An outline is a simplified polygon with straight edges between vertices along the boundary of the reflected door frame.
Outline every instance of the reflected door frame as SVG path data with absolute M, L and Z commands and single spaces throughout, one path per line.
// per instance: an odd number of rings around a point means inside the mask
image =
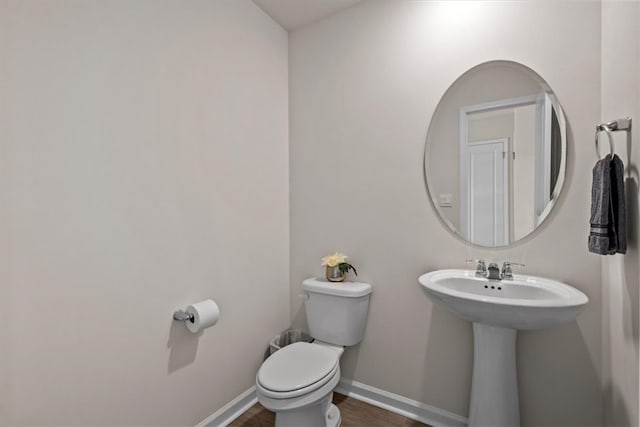
M 551 110 L 546 105 L 550 105 L 548 95 L 543 92 L 535 95 L 519 97 L 461 107 L 459 113 L 459 154 L 460 176 L 460 219 L 461 235 L 469 242 L 472 229 L 470 222 L 471 218 L 469 211 L 469 189 L 467 172 L 468 152 L 468 114 L 518 107 L 528 105 L 536 105 L 536 151 L 549 152 L 539 145 L 544 143 L 547 128 L 545 125 L 545 110 Z M 538 178 L 545 176 L 542 172 L 546 167 L 547 162 L 536 163 L 536 188 L 544 187 L 544 183 L 538 183 Z M 512 232 L 508 214 L 506 218 L 506 241 L 497 243 L 496 246 L 502 246 L 510 243 Z M 505 175 L 505 180 L 507 188 L 507 198 L 510 193 L 511 185 L 509 175 Z M 511 163 L 512 159 L 512 152 L 507 149 L 505 153 L 506 164 Z M 535 205 L 540 206 L 538 195 L 543 192 L 535 192 L 536 201 Z M 539 218 L 540 212 L 535 212 L 535 217 Z M 508 203 L 505 210 L 510 211 Z

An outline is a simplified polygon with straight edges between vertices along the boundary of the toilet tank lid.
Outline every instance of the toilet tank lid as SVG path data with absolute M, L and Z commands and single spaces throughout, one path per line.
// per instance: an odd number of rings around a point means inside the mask
M 331 282 L 322 278 L 310 278 L 302 281 L 302 287 L 305 291 L 337 296 L 348 297 L 359 297 L 369 295 L 372 291 L 372 287 L 370 284 L 361 282 Z

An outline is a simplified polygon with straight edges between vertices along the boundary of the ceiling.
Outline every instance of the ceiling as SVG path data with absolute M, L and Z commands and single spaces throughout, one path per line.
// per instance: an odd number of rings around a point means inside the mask
M 317 21 L 336 12 L 347 8 L 357 3 L 362 0 L 253 0 L 256 4 L 277 22 L 288 31 L 291 31 L 313 22 Z

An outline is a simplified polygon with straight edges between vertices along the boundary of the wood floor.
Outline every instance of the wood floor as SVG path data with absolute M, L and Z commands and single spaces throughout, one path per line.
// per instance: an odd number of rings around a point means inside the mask
M 399 415 L 340 394 L 334 392 L 333 403 L 337 405 L 340 410 L 342 421 L 341 427 L 425 427 L 426 425 Z M 275 415 L 257 403 L 241 416 L 232 423 L 229 427 L 274 427 Z

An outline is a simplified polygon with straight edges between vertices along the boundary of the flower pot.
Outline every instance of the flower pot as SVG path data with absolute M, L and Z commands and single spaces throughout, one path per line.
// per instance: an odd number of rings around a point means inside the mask
M 345 280 L 346 274 L 341 271 L 340 270 L 338 265 L 332 267 L 330 266 L 326 266 L 326 277 L 328 281 L 335 282 L 341 282 Z

